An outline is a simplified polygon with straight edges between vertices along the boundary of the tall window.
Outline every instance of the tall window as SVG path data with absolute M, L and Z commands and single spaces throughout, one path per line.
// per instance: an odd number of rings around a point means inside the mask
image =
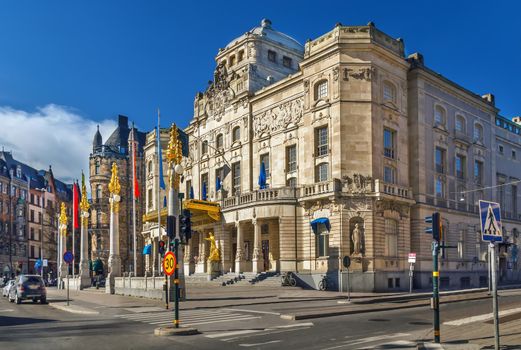
M 186 199 L 190 199 L 190 192 L 192 185 L 192 184 L 191 180 L 187 180 L 185 184 L 186 188 L 185 186 L 185 194 L 184 198 Z
M 328 163 L 320 163 L 316 168 L 316 181 L 318 182 L 327 181 L 328 179 L 328 173 L 329 167 Z
M 434 113 L 435 125 L 445 125 L 445 110 L 440 106 L 436 106 L 435 109 Z
M 395 141 L 396 136 L 396 132 L 390 129 L 384 128 L 384 156 L 390 158 L 395 158 L 395 149 L 396 139 Z
M 235 63 L 235 57 L 233 54 L 231 57 L 230 55 L 229 61 L 229 65 L 230 67 L 234 65 Z
M 393 257 L 398 255 L 398 223 L 396 220 L 385 218 L 385 234 L 386 239 L 385 252 L 385 256 Z
M 465 133 L 466 128 L 465 125 L 465 118 L 457 114 L 455 122 L 455 127 L 456 131 L 461 133 Z
M 464 179 L 466 174 L 466 157 L 462 155 L 457 154 L 455 160 L 456 176 L 461 179 Z
M 291 145 L 293 146 L 288 146 L 286 149 L 286 166 L 287 172 L 293 172 L 297 170 L 297 162 L 296 145 Z
M 324 156 L 328 154 L 328 128 L 327 126 L 315 129 L 316 150 L 317 149 L 316 155 L 317 157 Z
M 290 187 L 294 188 L 297 187 L 297 179 L 296 177 L 292 177 L 287 179 L 287 186 Z
M 445 184 L 444 180 L 440 177 L 439 176 L 436 180 L 436 196 L 439 198 L 445 198 Z
M 483 164 L 481 161 L 475 160 L 474 165 L 474 174 L 475 182 L 480 185 L 483 184 Z
M 244 56 L 244 52 L 242 49 L 240 52 L 239 50 L 238 57 L 238 62 L 241 62 L 243 60 Z
M 517 207 L 518 209 L 517 202 L 517 185 L 513 185 L 511 186 L 512 204 L 512 211 L 514 215 L 514 216 L 518 215 Z M 513 217 L 516 219 L 517 219 L 517 217 Z
M 148 163 L 148 173 L 151 174 L 153 170 L 153 162 L 150 160 Z
M 283 65 L 284 67 L 291 68 L 292 64 L 292 59 L 290 57 L 284 56 L 283 57 Z
M 98 199 L 102 198 L 102 186 L 100 185 L 98 185 L 96 191 L 97 189 L 96 194 L 96 198 Z
M 457 244 L 458 257 L 459 259 L 463 259 L 464 257 L 464 242 L 465 232 L 464 230 L 460 230 L 459 235 L 458 246 Z
M 96 175 L 99 174 L 100 166 L 100 162 L 101 161 L 97 160 L 95 162 L 95 173 Z
M 219 150 L 223 149 L 224 147 L 223 134 L 218 134 L 216 138 L 216 148 Z
M 208 181 L 208 173 L 205 173 L 201 175 L 201 188 L 200 186 L 201 193 L 200 191 L 201 198 L 202 200 L 206 200 L 209 192 Z M 205 193 L 203 193 L 203 188 L 205 188 Z
M 149 189 L 148 192 L 148 207 L 151 208 L 153 207 L 153 193 L 152 189 Z
M 446 169 L 445 162 L 445 150 L 438 147 L 436 147 L 435 153 L 436 171 L 437 173 L 441 173 L 441 174 L 445 173 Z
M 220 188 L 222 188 L 222 184 L 224 180 L 224 169 L 225 168 L 221 167 L 215 170 L 216 187 L 218 181 L 219 183 Z M 217 188 L 216 189 L 217 191 Z
M 396 179 L 395 170 L 393 167 L 389 166 L 385 166 L 384 169 L 384 182 L 390 183 L 392 184 L 396 183 Z
M 203 156 L 204 155 L 208 154 L 208 141 L 206 140 L 204 142 L 203 140 L 201 151 Z
M 328 95 L 328 84 L 327 80 L 323 80 L 316 84 L 315 91 L 315 99 L 322 99 L 327 97 Z
M 240 162 L 235 162 L 237 163 L 232 164 L 232 190 L 234 195 L 236 195 L 240 193 L 241 185 L 241 175 Z
M 240 139 L 240 128 L 239 126 L 235 126 L 237 127 L 233 128 L 232 134 L 232 138 L 233 142 L 241 140 Z
M 322 257 L 328 256 L 329 254 L 329 232 L 325 224 L 318 224 L 317 227 L 317 237 L 316 235 L 317 241 L 316 239 L 317 247 L 317 256 Z
M 384 101 L 386 101 L 395 102 L 396 96 L 396 91 L 394 85 L 389 82 L 385 81 L 383 87 L 383 95 Z
M 474 141 L 480 141 L 480 143 L 483 139 L 483 127 L 479 124 L 475 124 L 474 127 Z
M 277 57 L 275 56 L 277 56 L 276 52 L 272 50 L 268 50 L 268 60 L 272 62 L 276 62 Z
M 269 168 L 270 166 L 269 159 L 269 155 L 267 152 L 266 154 L 262 154 L 260 157 L 260 164 L 264 163 L 265 169 L 265 174 L 266 178 L 268 178 L 270 174 Z

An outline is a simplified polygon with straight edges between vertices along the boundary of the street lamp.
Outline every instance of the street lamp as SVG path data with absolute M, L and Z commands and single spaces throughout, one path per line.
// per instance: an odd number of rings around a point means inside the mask
M 34 190 L 41 192 L 42 194 L 41 219 L 40 217 L 41 225 L 40 241 L 41 245 L 40 250 L 41 270 L 41 277 L 43 278 L 44 273 L 43 256 L 43 245 L 44 225 L 44 216 L 45 198 L 45 194 L 48 190 L 45 188 L 37 188 Z

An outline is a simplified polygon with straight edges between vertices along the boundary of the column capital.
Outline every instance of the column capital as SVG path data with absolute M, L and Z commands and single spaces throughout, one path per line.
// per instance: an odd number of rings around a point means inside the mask
M 260 219 L 259 221 L 256 217 L 252 219 L 252 223 L 255 227 L 256 226 L 260 223 Z
M 240 221 L 235 221 L 235 226 L 236 228 L 240 228 Z

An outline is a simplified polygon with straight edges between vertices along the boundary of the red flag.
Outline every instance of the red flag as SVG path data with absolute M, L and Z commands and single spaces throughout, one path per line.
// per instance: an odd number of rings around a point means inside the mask
M 73 183 L 73 221 L 74 229 L 78 229 L 79 227 L 79 219 L 78 221 L 79 215 L 79 188 L 77 183 Z
M 139 198 L 140 193 L 139 190 L 139 185 L 137 177 L 136 164 L 137 143 L 135 142 L 133 142 L 133 171 L 134 191 L 134 196 L 135 198 Z

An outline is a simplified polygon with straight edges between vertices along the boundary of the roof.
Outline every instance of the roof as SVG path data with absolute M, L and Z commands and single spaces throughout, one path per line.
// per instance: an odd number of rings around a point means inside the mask
M 97 137 L 99 130 L 95 134 L 93 145 L 93 152 L 104 152 L 111 151 L 120 154 L 128 155 L 128 145 L 130 133 L 132 129 L 128 125 L 128 117 L 120 115 L 118 117 L 118 126 L 108 138 L 104 145 L 106 147 L 96 147 L 95 145 Z M 135 127 L 135 136 L 138 142 L 138 151 L 141 152 L 146 141 L 146 133 L 138 131 Z M 101 134 L 99 140 L 101 143 Z
M 230 42 L 226 47 L 227 48 L 231 47 L 237 43 L 237 42 L 241 41 L 250 36 L 254 36 L 270 41 L 280 44 L 291 49 L 303 52 L 305 48 L 297 40 L 285 34 L 275 30 L 271 27 L 272 23 L 269 19 L 263 19 L 260 26 L 254 28 Z

